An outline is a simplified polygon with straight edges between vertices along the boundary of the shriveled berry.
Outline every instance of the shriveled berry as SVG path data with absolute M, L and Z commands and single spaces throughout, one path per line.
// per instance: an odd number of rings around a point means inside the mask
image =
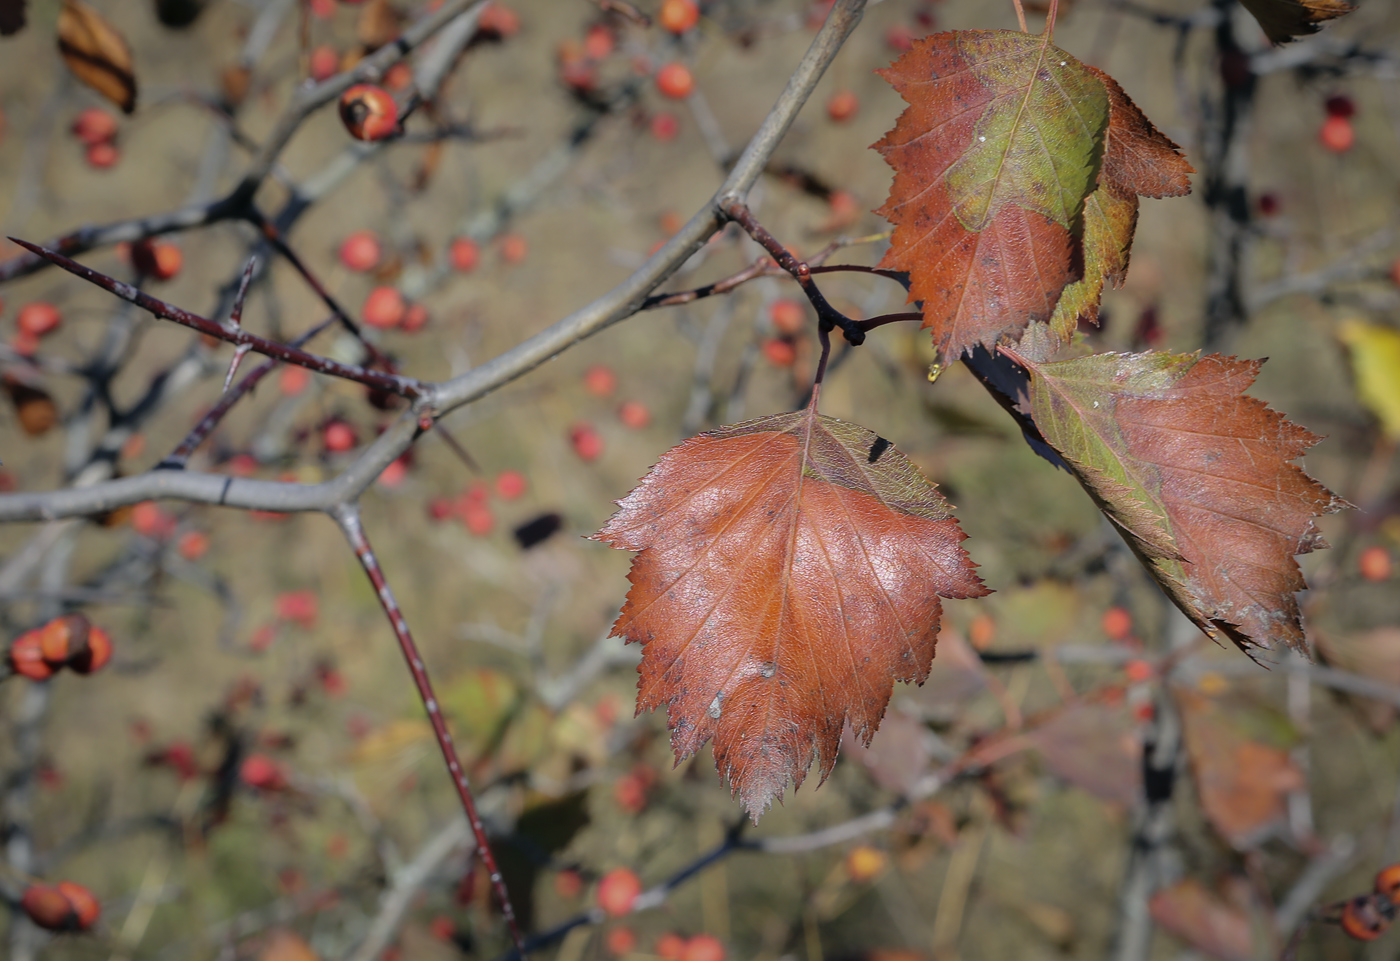
M 382 140 L 396 133 L 398 129 L 398 107 L 390 93 L 382 88 L 371 84 L 356 84 L 347 89 L 340 98 L 339 111 L 343 123 L 353 138 L 366 141 Z

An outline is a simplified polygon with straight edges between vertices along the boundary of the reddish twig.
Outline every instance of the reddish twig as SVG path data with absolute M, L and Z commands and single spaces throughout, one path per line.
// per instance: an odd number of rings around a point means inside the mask
M 504 881 L 491 850 L 484 825 L 477 810 L 472 792 L 421 656 L 374 553 L 363 531 L 357 507 L 347 504 L 336 508 L 333 513 L 362 566 L 390 623 L 413 678 L 476 842 L 480 858 L 488 873 L 518 955 L 523 958 L 527 952 Z
M 416 379 L 342 363 L 248 333 L 241 327 L 219 323 L 170 305 L 131 286 L 78 263 L 60 254 L 16 238 L 9 239 L 60 267 L 159 317 L 173 321 L 207 335 L 270 357 L 408 398 L 416 398 L 425 392 L 425 386 Z

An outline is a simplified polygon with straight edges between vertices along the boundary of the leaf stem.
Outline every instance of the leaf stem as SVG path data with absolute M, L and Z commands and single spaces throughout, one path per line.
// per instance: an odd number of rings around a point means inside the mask
M 1047 40 L 1053 37 L 1053 32 L 1056 21 L 1058 10 L 1059 0 L 1050 0 L 1049 8 L 1045 30 L 1045 35 Z M 1019 6 L 1019 0 L 1017 1 Z
M 1022 4 L 1022 0 L 1013 0 L 1013 4 L 1015 9 L 1020 29 L 1024 33 L 1029 33 L 1024 10 Z

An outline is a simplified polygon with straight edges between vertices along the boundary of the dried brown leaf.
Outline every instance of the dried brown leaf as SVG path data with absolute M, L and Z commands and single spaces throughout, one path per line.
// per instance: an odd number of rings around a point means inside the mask
M 130 48 L 122 35 L 91 7 L 77 0 L 64 0 L 57 27 L 60 53 L 67 65 L 78 79 L 129 114 L 136 108 L 137 86 Z
M 662 457 L 596 538 L 620 549 L 639 551 L 629 575 L 633 586 L 612 632 L 643 645 L 637 705 L 640 712 L 666 704 L 677 758 L 689 756 L 712 738 L 717 766 L 755 819 L 815 762 L 823 779 L 834 764 L 846 722 L 869 744 L 897 680 L 921 682 L 928 675 L 944 597 L 974 597 L 987 593 L 960 544 L 964 536 L 940 494 L 889 442 L 865 429 L 818 415 L 813 404 L 803 411 L 760 418 L 691 438 Z
M 1354 5 L 1346 0 L 1240 0 L 1246 9 L 1253 15 L 1271 41 L 1276 44 L 1284 43 L 1304 35 L 1316 33 L 1320 30 L 1323 23 L 1351 12 L 1355 9 Z
M 1252 961 L 1256 957 L 1250 920 L 1246 914 L 1213 894 L 1195 880 L 1187 879 L 1154 894 L 1149 903 L 1149 911 L 1154 921 L 1167 931 L 1199 951 L 1219 961 Z
M 1066 709 L 1029 733 L 1029 737 L 1038 748 L 1049 770 L 1056 776 L 1103 800 L 1129 806 L 1141 797 L 1141 746 L 1125 707 L 1086 703 Z

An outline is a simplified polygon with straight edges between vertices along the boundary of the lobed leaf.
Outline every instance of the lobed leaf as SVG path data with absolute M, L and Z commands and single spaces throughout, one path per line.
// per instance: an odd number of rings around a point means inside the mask
M 952 360 L 980 344 L 991 347 L 1004 335 L 1017 340 L 1028 324 L 1049 319 L 1064 287 L 1083 274 L 1079 243 L 1083 201 L 1096 184 L 1109 105 L 1106 90 L 1094 73 L 1043 37 L 1008 31 L 961 31 L 934 35 L 918 41 L 888 69 L 880 72 L 909 104 L 892 131 L 874 145 L 896 171 L 889 199 L 878 212 L 895 225 L 891 246 L 879 266 L 910 273 L 910 299 L 922 301 L 925 322 L 941 355 Z
M 938 491 L 888 442 L 868 430 L 819 415 L 813 405 L 800 412 L 764 417 L 694 437 L 664 455 L 595 538 L 620 549 L 639 551 L 629 575 L 632 587 L 612 633 L 642 645 L 637 711 L 665 705 L 678 761 L 713 739 L 716 764 L 755 820 L 791 781 L 795 788 L 815 761 L 824 780 L 833 766 L 846 722 L 867 745 L 887 708 L 894 680 L 922 682 L 930 670 L 941 611 L 939 597 L 973 597 L 987 593 L 960 544 L 964 536 Z
M 1301 36 L 1318 32 L 1324 22 L 1352 12 L 1356 7 L 1347 0 L 1240 0 L 1246 9 L 1254 16 L 1270 40 L 1276 44 L 1285 43 Z
M 1291 462 L 1320 439 L 1246 394 L 1261 364 L 1215 355 L 1107 354 L 1042 364 L 1020 358 L 1031 374 L 1029 415 L 1044 440 L 1057 451 L 1175 603 L 1212 639 L 1223 633 L 1247 652 L 1252 645 L 1269 647 L 1278 641 L 1303 652 L 1305 645 L 1295 593 L 1306 586 L 1293 556 L 1326 546 L 1314 525 L 1314 516 L 1349 506 Z

